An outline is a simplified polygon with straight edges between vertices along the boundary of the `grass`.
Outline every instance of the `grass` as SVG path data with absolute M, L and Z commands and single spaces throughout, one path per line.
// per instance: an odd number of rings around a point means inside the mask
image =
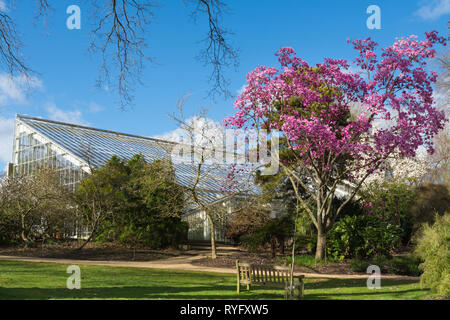
M 81 265 L 81 290 L 70 290 L 66 288 L 66 282 L 68 275 L 66 269 L 68 265 L 52 263 L 39 263 L 8 261 L 0 261 L 0 299 L 134 299 L 247 299 L 283 299 L 283 290 L 255 285 L 250 292 L 243 291 L 240 295 L 236 295 L 236 284 L 235 276 L 231 274 L 223 274 L 121 267 L 111 267 L 87 265 Z M 372 290 L 367 288 L 365 279 L 356 280 L 326 279 L 307 279 L 305 285 L 306 299 L 425 299 L 430 298 L 430 291 L 420 289 L 418 281 L 381 280 L 382 289 Z

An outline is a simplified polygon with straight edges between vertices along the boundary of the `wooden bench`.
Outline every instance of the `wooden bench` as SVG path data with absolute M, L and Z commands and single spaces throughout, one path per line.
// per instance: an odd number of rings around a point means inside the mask
M 237 293 L 240 294 L 240 287 L 242 284 L 246 285 L 247 290 L 249 291 L 253 283 L 281 287 L 289 289 L 289 287 L 291 276 L 291 266 L 256 265 L 245 262 L 241 262 L 237 259 L 236 263 L 237 273 Z M 300 276 L 294 276 L 294 285 L 298 291 L 298 297 L 303 300 L 304 290 L 304 275 Z

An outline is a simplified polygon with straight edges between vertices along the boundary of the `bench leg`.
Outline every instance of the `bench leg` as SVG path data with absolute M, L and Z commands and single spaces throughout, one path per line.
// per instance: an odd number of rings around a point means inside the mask
M 304 283 L 303 278 L 299 278 L 298 280 L 299 282 L 297 287 L 298 289 L 298 296 L 300 300 L 303 300 L 304 296 Z

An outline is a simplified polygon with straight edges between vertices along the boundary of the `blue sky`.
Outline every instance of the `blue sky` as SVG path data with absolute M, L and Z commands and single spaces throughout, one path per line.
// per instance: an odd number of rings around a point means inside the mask
M 176 123 L 167 115 L 176 111 L 177 99 L 189 93 L 190 97 L 185 106 L 185 112 L 189 117 L 202 107 L 211 108 L 208 116 L 217 122 L 233 113 L 233 100 L 217 97 L 215 102 L 207 97 L 210 69 L 195 59 L 202 47 L 200 41 L 206 36 L 207 22 L 200 16 L 195 24 L 189 15 L 193 7 L 186 6 L 183 0 L 160 0 L 160 5 L 154 9 L 155 20 L 148 28 L 148 55 L 154 58 L 155 63 L 146 64 L 142 80 L 146 86 L 136 87 L 134 106 L 124 111 L 117 106 L 118 96 L 113 90 L 95 88 L 95 81 L 98 75 L 99 59 L 87 53 L 90 13 L 87 1 L 67 0 L 49 1 L 53 9 L 44 26 L 41 21 L 34 20 L 36 8 L 31 1 L 0 0 L 0 10 L 7 10 L 15 19 L 24 44 L 24 53 L 29 64 L 37 73 L 29 89 L 25 89 L 20 78 L 10 79 L 0 67 L 0 169 L 11 159 L 13 120 L 16 113 L 68 122 L 78 123 L 100 128 L 146 136 L 154 136 L 166 134 L 176 129 Z M 233 45 L 240 50 L 240 63 L 237 69 L 231 68 L 227 70 L 227 75 L 231 81 L 230 90 L 236 94 L 245 82 L 245 75 L 259 65 L 277 65 L 274 54 L 281 46 L 292 46 L 299 56 L 311 63 L 321 62 L 325 56 L 353 60 L 355 53 L 345 39 L 372 37 L 383 46 L 391 44 L 396 38 L 413 34 L 423 36 L 424 32 L 435 30 L 448 37 L 447 22 L 450 18 L 450 0 L 348 0 L 344 1 L 326 0 L 309 1 L 297 0 L 235 0 L 229 1 L 230 13 L 225 16 L 223 24 L 235 34 L 231 38 Z M 66 26 L 66 8 L 74 3 L 81 8 L 81 30 L 69 30 Z M 381 30 L 369 30 L 365 24 L 369 15 L 365 12 L 369 5 L 378 5 L 381 10 Z

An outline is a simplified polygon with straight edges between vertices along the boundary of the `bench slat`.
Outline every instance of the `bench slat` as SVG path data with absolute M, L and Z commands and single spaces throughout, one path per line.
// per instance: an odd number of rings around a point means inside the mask
M 290 266 L 255 265 L 237 260 L 236 262 L 237 274 L 237 293 L 240 294 L 240 285 L 243 284 L 247 286 L 247 290 L 250 290 L 251 284 L 255 283 L 268 284 L 283 287 L 290 282 L 291 271 L 292 271 Z M 304 276 L 294 276 L 294 279 L 297 279 L 298 285 L 296 281 L 296 287 L 298 286 L 301 299 L 304 293 L 304 284 L 303 280 Z

